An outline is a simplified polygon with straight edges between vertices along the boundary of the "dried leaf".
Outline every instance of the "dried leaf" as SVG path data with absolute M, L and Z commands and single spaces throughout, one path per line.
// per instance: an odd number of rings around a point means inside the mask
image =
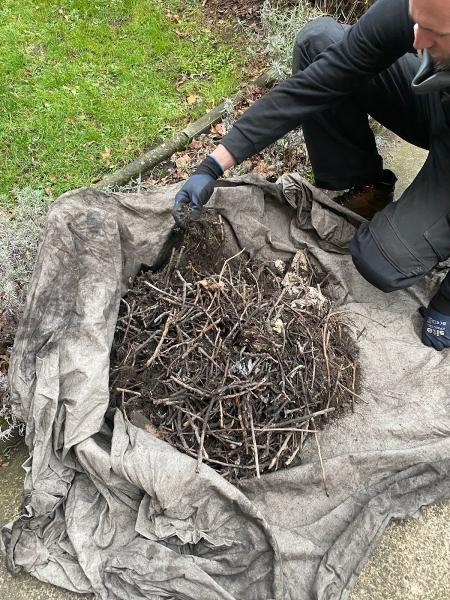
M 276 334 L 280 335 L 283 333 L 284 327 L 284 322 L 279 318 L 277 319 L 276 319 L 272 325 L 272 329 Z
M 274 174 L 274 170 L 272 165 L 268 164 L 265 160 L 261 160 L 256 163 L 256 164 L 253 169 L 252 172 L 263 175 L 263 176 L 267 177 Z
M 189 148 L 197 150 L 203 147 L 204 143 L 202 140 L 198 139 L 193 139 L 189 145 Z
M 226 287 L 223 281 L 218 281 L 218 282 L 211 279 L 204 279 L 199 281 L 199 283 L 204 289 L 209 290 L 218 290 L 218 289 L 222 290 Z
M 191 157 L 187 153 L 182 155 L 175 158 L 175 163 L 178 170 L 182 170 L 186 169 L 191 162 Z
M 200 99 L 200 97 L 196 95 L 190 95 L 186 97 L 186 100 L 189 105 L 193 105 L 197 103 Z
M 223 124 L 219 123 L 217 124 L 212 126 L 211 129 L 212 133 L 217 135 L 221 137 L 223 136 L 225 132 Z
M 284 274 L 285 269 L 285 265 L 284 261 L 278 259 L 274 261 L 274 266 L 277 271 L 281 274 Z
M 176 84 L 176 88 L 178 92 L 179 90 L 184 83 L 188 80 L 188 78 L 186 74 L 184 74 L 177 80 Z
M 178 23 L 181 21 L 181 17 L 169 10 L 166 11 L 166 16 L 170 21 Z
M 104 163 L 109 163 L 109 161 L 111 157 L 111 150 L 107 147 L 106 146 L 104 150 L 101 154 L 101 158 Z

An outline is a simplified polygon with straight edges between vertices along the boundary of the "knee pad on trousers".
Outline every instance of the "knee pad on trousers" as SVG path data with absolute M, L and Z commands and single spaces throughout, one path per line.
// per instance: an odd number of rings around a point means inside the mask
M 293 53 L 293 74 L 299 70 L 303 70 L 315 60 L 316 56 L 326 49 L 330 45 L 342 39 L 345 27 L 337 22 L 332 18 L 327 16 L 317 18 L 307 23 L 298 33 L 294 44 Z
M 424 275 L 407 276 L 403 273 L 389 261 L 383 253 L 374 239 L 367 222 L 359 227 L 352 240 L 351 245 L 351 251 L 353 262 L 357 270 L 366 280 L 377 288 L 384 292 L 390 292 L 408 287 L 412 285 Z

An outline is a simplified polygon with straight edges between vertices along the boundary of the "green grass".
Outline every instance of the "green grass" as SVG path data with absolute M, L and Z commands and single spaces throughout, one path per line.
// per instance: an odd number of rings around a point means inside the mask
M 0 7 L 0 192 L 3 205 L 13 198 L 12 190 L 27 187 L 45 189 L 54 197 L 69 189 L 87 185 L 130 160 L 151 144 L 170 135 L 176 128 L 202 113 L 238 87 L 243 54 L 211 32 L 205 24 L 198 3 L 194 0 L 64 0 L 56 2 L 49 0 L 2 0 Z M 190 106 L 187 96 L 198 96 L 196 103 Z

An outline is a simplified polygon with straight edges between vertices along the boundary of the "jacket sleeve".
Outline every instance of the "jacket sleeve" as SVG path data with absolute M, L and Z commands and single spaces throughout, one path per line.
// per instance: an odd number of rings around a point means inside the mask
M 316 60 L 304 70 L 298 72 L 280 84 L 250 107 L 221 141 L 239 163 L 266 147 L 289 131 L 295 128 L 316 111 L 327 109 L 335 102 L 358 89 L 374 75 L 387 68 L 405 53 L 413 51 L 413 22 L 409 15 L 409 0 L 377 0 L 352 28 L 348 30 L 341 41 L 333 44 L 318 56 Z

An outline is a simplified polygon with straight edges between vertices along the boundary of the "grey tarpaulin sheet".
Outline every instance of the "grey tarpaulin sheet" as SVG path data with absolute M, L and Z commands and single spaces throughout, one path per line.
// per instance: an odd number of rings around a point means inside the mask
M 24 569 L 40 579 L 103 599 L 264 600 L 344 599 L 390 518 L 415 514 L 421 506 L 450 497 L 450 364 L 447 352 L 438 353 L 421 345 L 417 335 L 419 324 L 416 308 L 430 297 L 439 281 L 439 271 L 412 289 L 388 295 L 378 292 L 357 274 L 346 249 L 354 228 L 313 200 L 321 193 L 296 176 L 286 176 L 276 185 L 251 176 L 228 181 L 214 193 L 215 205 L 226 221 L 229 240 L 268 260 L 291 257 L 298 248 L 308 247 L 310 255 L 327 272 L 337 307 L 349 313 L 361 352 L 363 391 L 354 411 L 330 425 L 319 435 L 330 496 L 325 495 L 315 446 L 306 450 L 303 465 L 244 483 L 237 489 L 204 465 L 197 476 L 194 461 L 125 419 L 121 412 L 108 409 L 109 356 L 121 295 L 141 264 L 151 265 L 160 259 L 173 225 L 169 211 L 177 186 L 128 195 L 84 189 L 66 194 L 51 209 L 31 285 L 26 311 L 16 336 L 10 372 L 14 412 L 27 423 L 27 443 L 32 452 L 26 468 L 24 504 L 21 517 L 3 528 L 3 545 L 10 570 Z

